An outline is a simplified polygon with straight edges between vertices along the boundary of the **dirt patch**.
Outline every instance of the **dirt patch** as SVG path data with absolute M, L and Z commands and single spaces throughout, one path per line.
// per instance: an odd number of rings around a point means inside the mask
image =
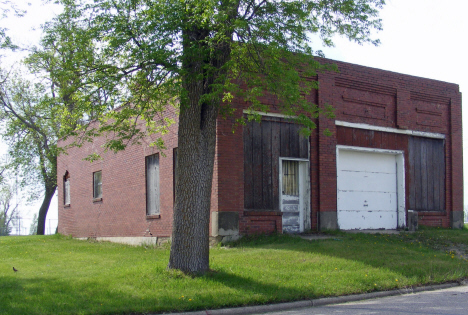
M 302 239 L 311 240 L 317 240 L 328 239 L 336 238 L 338 237 L 333 236 L 317 234 L 311 234 L 307 235 L 299 235 Z
M 411 235 L 409 234 L 402 234 L 402 236 L 406 242 L 416 242 L 424 245 L 435 250 L 443 252 L 452 256 L 461 258 L 468 261 L 468 245 L 464 243 L 460 243 L 455 241 L 448 236 L 444 235 L 421 235 L 416 233 Z
M 449 254 L 452 254 L 463 259 L 468 260 L 468 246 L 464 244 L 454 244 L 450 242 L 447 245 L 443 246 L 435 246 L 435 249 L 439 250 L 444 251 Z

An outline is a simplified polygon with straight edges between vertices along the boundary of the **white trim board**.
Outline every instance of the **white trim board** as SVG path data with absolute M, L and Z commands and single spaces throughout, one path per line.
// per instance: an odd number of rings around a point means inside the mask
M 437 133 L 425 132 L 412 130 L 396 129 L 396 128 L 376 126 L 362 123 L 353 123 L 342 121 L 336 120 L 334 125 L 352 128 L 362 129 L 369 130 L 386 132 L 393 133 L 404 134 L 413 136 L 417 136 L 429 138 L 440 139 L 444 139 L 446 138 L 445 134 Z
M 283 118 L 287 118 L 294 119 L 298 117 L 296 116 L 290 116 L 282 114 L 276 113 L 271 113 L 255 111 L 251 111 L 247 109 L 244 109 L 243 112 L 245 114 L 259 114 L 262 116 L 272 117 Z
M 404 154 L 404 150 L 392 150 L 388 149 L 372 148 L 353 146 L 343 145 L 336 145 L 337 153 L 338 155 L 338 150 L 342 150 L 340 149 L 347 150 L 364 152 L 377 153 L 388 154 L 393 155 Z

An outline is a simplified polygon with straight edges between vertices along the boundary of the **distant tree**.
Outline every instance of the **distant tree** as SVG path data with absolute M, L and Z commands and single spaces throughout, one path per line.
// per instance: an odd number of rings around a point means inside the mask
M 71 32 L 78 38 L 91 38 L 96 47 L 94 59 L 82 58 L 75 71 L 82 74 L 94 73 L 105 84 L 107 93 L 114 96 L 96 103 L 76 98 L 76 108 L 87 113 L 102 113 L 95 116 L 98 123 L 86 131 L 91 136 L 110 132 L 113 136 L 107 138 L 105 149 L 122 150 L 132 137 L 138 139 L 155 130 L 161 125 L 154 119 L 163 113 L 166 106 L 175 105 L 180 110 L 178 137 L 178 178 L 175 190 L 174 220 L 169 267 L 188 272 L 203 273 L 209 269 L 209 226 L 211 189 L 216 141 L 216 121 L 219 115 L 233 113 L 229 103 L 235 95 L 240 96 L 250 104 L 250 113 L 270 111 L 269 106 L 259 101 L 261 95 L 269 93 L 277 98 L 277 105 L 285 115 L 299 117 L 295 120 L 304 126 L 306 133 L 315 127 L 314 118 L 327 110 L 307 101 L 307 95 L 319 84 L 304 78 L 312 78 L 319 72 L 333 67 L 314 61 L 310 34 L 318 33 L 326 45 L 332 45 L 332 35 L 339 34 L 359 43 L 377 43 L 371 37 L 371 30 L 382 28 L 378 12 L 385 0 L 97 0 L 61 0 L 65 12 L 49 26 L 48 33 L 52 37 L 70 33 L 69 25 L 58 22 L 61 17 L 68 16 L 77 27 L 77 32 Z M 120 111 L 111 111 L 116 106 L 120 106 Z M 141 120 L 147 122 L 142 129 Z
M 37 219 L 37 213 L 35 213 L 33 217 L 33 218 L 30 228 L 29 235 L 36 235 L 37 233 L 38 220 Z
M 12 205 L 13 198 L 14 192 L 10 186 L 6 184 L 3 184 L 0 189 L 0 236 L 8 236 L 11 232 L 11 224 L 13 219 L 16 214 L 18 209 L 18 205 Z
M 56 170 L 57 157 L 58 151 L 56 145 L 60 126 L 55 118 L 58 108 L 52 105 L 45 86 L 41 84 L 35 84 L 23 79 L 20 74 L 4 77 L 0 86 L 0 119 L 3 123 L 0 131 L 2 138 L 8 145 L 9 163 L 5 165 L 13 174 L 18 175 L 21 179 L 20 186 L 29 188 L 31 199 L 37 199 L 43 190 L 44 198 L 39 213 L 37 234 L 44 234 L 46 215 L 52 198 L 55 192 L 57 183 Z

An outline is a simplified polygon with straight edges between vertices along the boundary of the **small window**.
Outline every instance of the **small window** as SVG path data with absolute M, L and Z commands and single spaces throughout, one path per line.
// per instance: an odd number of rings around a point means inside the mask
M 70 203 L 70 175 L 68 171 L 66 171 L 63 181 L 64 185 L 64 203 L 65 205 L 69 205 Z
M 96 199 L 102 198 L 102 171 L 98 171 L 93 173 L 93 198 Z
M 299 165 L 298 161 L 283 160 L 283 164 L 282 165 L 283 169 L 282 190 L 284 195 L 299 196 Z

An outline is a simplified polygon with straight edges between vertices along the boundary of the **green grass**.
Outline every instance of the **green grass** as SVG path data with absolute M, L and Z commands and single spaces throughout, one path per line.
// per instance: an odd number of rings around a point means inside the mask
M 170 250 L 73 240 L 63 236 L 0 237 L 0 314 L 122 314 L 206 309 L 287 301 L 366 292 L 457 280 L 468 276 L 468 262 L 446 251 L 437 251 L 420 241 L 425 235 L 445 235 L 463 243 L 467 242 L 468 230 L 459 231 L 445 230 L 424 230 L 418 234 L 390 235 L 370 235 L 335 233 L 330 240 L 308 241 L 288 236 L 265 236 L 246 238 L 228 247 L 213 248 L 210 253 L 211 273 L 197 277 L 192 277 L 176 272 L 166 270 Z M 12 266 L 20 270 L 14 274 Z
M 402 238 L 408 242 L 418 242 L 418 243 L 434 249 L 443 251 L 468 258 L 468 224 L 466 224 L 463 230 L 455 230 L 421 226 L 418 232 L 403 234 Z

